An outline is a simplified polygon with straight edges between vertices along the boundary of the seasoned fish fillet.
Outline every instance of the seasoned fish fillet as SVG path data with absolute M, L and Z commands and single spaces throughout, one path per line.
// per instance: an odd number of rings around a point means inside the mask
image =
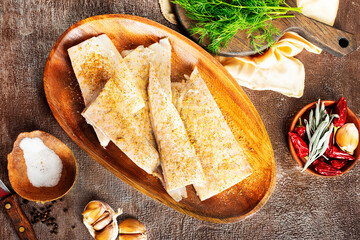
M 191 184 L 201 184 L 204 180 L 204 175 L 199 160 L 196 155 L 193 147 L 190 142 L 183 123 L 178 112 L 172 103 L 170 98 L 167 93 L 163 90 L 158 79 L 159 75 L 159 69 L 157 69 L 150 63 L 149 85 L 148 88 L 150 111 L 151 120 L 155 135 L 161 158 L 161 162 L 165 183 L 165 189 L 171 194 L 172 191 L 181 192 L 184 187 Z
M 116 74 L 109 80 L 95 101 L 83 112 L 83 116 L 94 126 L 95 126 L 100 130 L 136 164 L 145 171 L 150 174 L 154 172 L 160 163 L 159 155 L 156 149 L 146 138 L 143 132 L 139 127 L 134 117 L 134 113 L 143 108 L 145 104 L 142 98 L 134 88 L 129 83 L 132 76 L 131 72 L 123 62 L 120 66 L 121 68 L 120 74 Z
M 252 171 L 241 148 L 237 142 L 214 99 L 201 76 L 197 68 L 195 68 L 189 79 L 185 84 L 181 91 L 182 98 L 178 104 L 180 115 L 184 123 L 191 142 L 195 148 L 196 154 L 199 158 L 205 175 L 206 180 L 206 184 L 194 184 L 195 189 L 199 197 L 203 201 L 231 187 L 250 175 Z
M 79 44 L 68 49 L 68 53 L 77 79 L 83 96 L 86 108 L 93 100 L 95 100 L 107 81 L 115 74 L 117 65 L 119 65 L 122 58 L 114 45 L 107 35 L 104 34 L 97 37 L 91 38 Z M 102 146 L 107 146 L 110 140 L 94 127 L 94 129 Z
M 177 110 L 179 107 L 179 103 L 181 103 L 183 96 L 183 92 L 182 90 L 185 85 L 185 83 L 183 82 L 172 82 L 171 84 L 172 98 L 172 102 L 173 104 L 176 108 Z
M 149 80 L 149 61 L 155 62 L 158 67 L 158 71 L 162 78 L 164 87 L 170 83 L 170 69 L 171 47 L 169 44 L 168 40 L 163 40 L 159 43 L 156 43 L 147 48 L 140 46 L 133 50 L 125 50 L 121 53 L 124 58 L 124 61 L 132 72 L 137 73 L 133 78 L 133 82 L 137 87 L 141 93 L 145 102 L 145 107 L 135 114 L 134 116 L 139 127 L 144 133 L 151 144 L 156 148 L 156 144 L 150 120 L 149 113 L 148 97 L 147 88 Z M 182 197 L 186 198 L 187 196 L 186 187 L 170 191 L 168 191 L 169 195 L 177 201 L 181 201 Z M 165 186 L 164 179 L 161 169 L 157 169 L 153 174 L 159 178 Z
M 124 62 L 133 74 L 134 77 L 131 80 L 141 94 L 143 98 L 145 103 L 145 107 L 139 111 L 134 115 L 135 119 L 138 124 L 139 128 L 143 131 L 146 137 L 153 146 L 156 147 L 156 143 L 151 124 L 149 114 L 148 97 L 147 90 L 149 79 L 149 61 L 153 61 L 158 67 L 159 73 L 162 78 L 163 87 L 168 88 L 170 81 L 170 73 L 171 47 L 168 39 L 164 39 L 157 43 L 154 44 L 145 49 L 144 46 L 140 46 L 133 50 L 125 50 L 121 53 L 124 58 Z
M 143 132 L 147 140 L 156 148 L 156 143 L 155 139 L 151 125 L 149 113 L 149 109 L 147 89 L 148 84 L 149 80 L 149 62 L 153 51 L 148 48 L 144 48 L 143 46 L 140 46 L 135 49 L 131 51 L 125 50 L 129 52 L 123 60 L 126 65 L 133 74 L 133 78 L 130 80 L 137 89 L 141 95 L 144 101 L 145 106 L 134 115 L 135 120 L 138 125 L 139 129 Z
M 160 85 L 164 92 L 170 99 L 170 101 L 172 97 L 171 88 L 171 46 L 169 41 L 168 38 L 165 38 L 160 40 L 158 44 L 154 44 L 150 46 L 148 48 L 154 52 L 152 59 L 153 66 L 157 70 L 158 78 L 157 78 L 160 84 Z

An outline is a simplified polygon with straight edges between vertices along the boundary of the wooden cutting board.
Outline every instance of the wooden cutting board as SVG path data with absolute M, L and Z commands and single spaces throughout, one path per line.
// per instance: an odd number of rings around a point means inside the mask
M 290 12 L 296 17 L 290 18 L 282 18 L 273 20 L 273 25 L 279 29 L 279 34 L 273 36 L 275 41 L 276 41 L 287 32 L 296 32 L 310 42 L 328 52 L 338 57 L 341 57 L 356 50 L 357 46 L 356 42 L 355 35 L 335 28 L 307 17 L 297 12 Z M 251 38 L 249 38 L 245 31 L 238 31 L 238 33 L 232 38 L 227 46 L 220 49 L 218 54 L 220 55 L 232 57 L 241 56 L 246 56 L 256 54 L 256 52 L 251 42 Z M 192 25 L 196 24 L 196 22 L 187 17 L 185 10 L 177 5 L 175 5 L 175 12 L 179 22 L 188 33 Z M 199 35 L 195 35 L 191 37 L 197 42 L 199 42 Z M 205 49 L 209 42 L 205 39 L 204 43 L 200 43 Z M 259 48 L 260 51 L 269 47 L 266 43 L 263 47 Z M 293 2 L 289 1 L 291 6 L 296 6 Z
M 225 223 L 238 221 L 258 211 L 268 200 L 275 186 L 276 170 L 273 150 L 265 128 L 255 108 L 241 88 L 217 60 L 199 46 L 182 35 L 158 23 L 139 17 L 127 15 L 103 15 L 89 18 L 76 23 L 60 36 L 50 53 L 45 67 L 44 78 L 44 87 L 47 100 L 56 119 L 69 136 L 91 157 L 122 180 L 141 192 L 166 205 L 191 216 L 207 221 Z M 129 158 L 112 143 L 105 149 L 100 145 L 92 127 L 87 124 L 81 113 L 84 109 L 83 99 L 67 53 L 67 49 L 85 40 L 104 33 L 111 38 L 118 50 L 132 49 L 140 45 L 148 46 L 162 38 L 168 37 L 172 46 L 172 80 L 179 81 L 183 79 L 184 74 L 190 74 L 195 66 L 197 66 L 239 143 L 244 148 L 249 163 L 253 170 L 253 174 L 233 187 L 201 203 L 192 186 L 188 188 L 189 197 L 179 202 L 175 202 L 166 192 L 158 179 L 146 173 L 135 165 Z

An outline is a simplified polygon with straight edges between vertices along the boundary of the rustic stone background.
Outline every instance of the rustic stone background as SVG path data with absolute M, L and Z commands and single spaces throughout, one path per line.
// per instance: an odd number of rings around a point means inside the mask
M 0 7 L 0 127 L 0 178 L 9 186 L 6 156 L 11 151 L 13 143 L 20 132 L 39 129 L 51 133 L 63 141 L 73 150 L 78 163 L 78 177 L 75 185 L 68 195 L 61 201 L 54 203 L 52 215 L 56 217 L 59 225 L 59 234 L 50 235 L 50 230 L 46 225 L 38 223 L 33 226 L 39 239 L 92 239 L 82 223 L 81 213 L 87 202 L 93 199 L 101 199 L 115 208 L 124 208 L 124 216 L 134 216 L 145 224 L 148 230 L 149 239 L 360 239 L 360 163 L 344 176 L 333 179 L 324 179 L 305 173 L 300 173 L 300 169 L 290 155 L 286 140 L 287 130 L 293 117 L 301 107 L 319 98 L 336 100 L 345 95 L 352 110 L 360 116 L 360 50 L 342 58 L 337 58 L 325 53 L 318 55 L 303 52 L 298 57 L 306 66 L 306 86 L 304 96 L 299 99 L 289 98 L 277 93 L 268 91 L 260 92 L 244 89 L 260 114 L 266 127 L 274 149 L 277 167 L 277 184 L 272 196 L 265 206 L 257 213 L 238 223 L 222 225 L 204 222 L 179 213 L 163 205 L 133 189 L 103 168 L 78 148 L 60 127 L 52 115 L 45 99 L 42 79 L 46 58 L 57 38 L 70 26 L 80 20 L 94 15 L 114 13 L 132 14 L 151 19 L 179 31 L 180 29 L 166 21 L 161 14 L 157 0 L 0 0 Z M 360 46 L 360 2 L 356 0 L 343 0 L 335 26 L 356 34 Z M 0 209 L 0 239 L 18 239 L 4 211 Z M 41 208 L 41 204 L 25 203 L 22 208 L 29 215 L 33 207 Z

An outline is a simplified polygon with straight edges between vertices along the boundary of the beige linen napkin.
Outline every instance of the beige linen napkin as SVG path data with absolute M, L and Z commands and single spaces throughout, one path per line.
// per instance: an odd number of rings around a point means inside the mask
M 245 57 L 217 57 L 219 60 L 240 85 L 257 90 L 271 90 L 279 92 L 290 97 L 300 97 L 303 95 L 305 74 L 304 67 L 302 63 L 297 59 L 293 57 L 301 52 L 304 48 L 308 51 L 318 54 L 321 53 L 321 49 L 306 41 L 296 33 L 288 32 L 272 47 L 267 50 L 265 54 Z
M 271 90 L 279 92 L 290 97 L 301 97 L 304 91 L 305 71 L 303 64 L 299 60 L 294 57 L 304 49 L 317 54 L 321 54 L 321 49 L 315 46 L 295 33 L 288 32 L 284 35 L 274 46 L 270 48 L 263 54 L 258 56 L 238 57 L 217 57 L 218 59 L 241 86 L 256 90 Z M 297 0 L 297 6 L 303 8 L 303 14 L 309 17 L 333 26 L 336 17 L 339 4 L 339 0 Z M 161 12 L 172 12 L 168 9 Z

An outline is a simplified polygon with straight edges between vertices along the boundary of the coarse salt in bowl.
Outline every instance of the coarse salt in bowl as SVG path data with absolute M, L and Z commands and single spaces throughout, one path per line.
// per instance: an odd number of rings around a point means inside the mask
M 8 167 L 10 183 L 15 191 L 22 197 L 28 200 L 44 202 L 57 199 L 65 195 L 72 187 L 75 182 L 77 171 L 76 160 L 71 150 L 61 141 L 50 134 L 40 131 L 29 132 L 22 133 L 18 136 L 14 144 L 13 150 L 8 156 Z

